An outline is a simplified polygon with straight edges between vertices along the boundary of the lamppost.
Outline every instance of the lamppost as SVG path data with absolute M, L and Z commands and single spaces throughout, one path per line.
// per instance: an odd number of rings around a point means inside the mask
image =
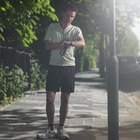
M 109 55 L 107 69 L 107 83 L 108 101 L 108 140 L 119 140 L 119 123 L 118 100 L 118 60 L 116 56 L 116 49 L 115 32 L 115 0 L 108 0 L 109 10 L 109 29 L 110 42 L 109 49 Z

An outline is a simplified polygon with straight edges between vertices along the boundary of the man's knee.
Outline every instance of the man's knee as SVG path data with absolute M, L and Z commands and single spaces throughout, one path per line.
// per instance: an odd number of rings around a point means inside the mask
M 47 103 L 52 104 L 54 103 L 55 97 L 55 93 L 50 91 L 47 91 L 47 100 L 46 98 L 47 102 Z

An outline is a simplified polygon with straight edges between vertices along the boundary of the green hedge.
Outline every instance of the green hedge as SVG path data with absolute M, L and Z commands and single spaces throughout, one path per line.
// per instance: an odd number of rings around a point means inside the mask
M 7 103 L 13 99 L 17 97 L 23 96 L 22 95 L 23 91 L 27 88 L 28 84 L 28 77 L 27 73 L 24 73 L 22 69 L 17 66 L 16 65 L 13 69 L 9 70 L 9 67 L 5 67 L 5 68 L 1 66 L 0 67 L 0 88 L 1 86 L 0 91 L 0 101 L 6 103 Z
M 38 65 L 38 61 L 33 59 L 32 61 L 31 59 L 31 63 L 30 76 L 30 88 L 31 90 L 35 90 L 40 89 L 45 87 L 46 83 L 46 71 L 41 70 L 41 68 L 39 64 Z
M 9 67 L 6 67 L 0 66 L 0 88 L 0 104 L 5 103 L 3 104 L 9 103 L 14 99 L 18 97 L 24 96 L 23 95 L 24 91 L 27 90 L 37 90 L 41 88 L 44 88 L 46 84 L 46 73 L 45 71 L 41 71 L 41 69 L 37 61 L 35 60 L 31 60 L 31 64 L 30 71 L 29 73 L 24 72 L 20 67 L 16 66 L 15 65 L 13 69 L 9 69 Z
M 83 59 L 83 63 L 82 68 L 83 66 L 83 71 L 86 71 L 92 68 L 96 67 L 96 63 L 95 65 L 96 62 L 94 57 L 90 55 L 86 55 L 88 56 L 84 56 Z

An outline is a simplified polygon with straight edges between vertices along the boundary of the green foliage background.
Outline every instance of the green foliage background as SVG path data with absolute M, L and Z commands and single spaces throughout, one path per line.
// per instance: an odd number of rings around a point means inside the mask
M 40 28 L 40 24 L 38 23 L 41 19 L 44 15 L 45 16 L 53 20 L 57 20 L 57 18 L 55 14 L 54 13 L 55 11 L 53 7 L 51 7 L 50 2 L 49 0 L 43 1 L 45 0 L 13 0 L 2 0 L 0 3 L 0 41 L 6 41 L 6 43 L 10 46 L 20 46 L 29 47 L 34 41 L 38 39 L 37 34 L 37 32 L 41 32 L 38 29 Z
M 37 90 L 43 88 L 45 88 L 46 80 L 46 75 L 47 77 L 46 71 L 41 71 L 40 66 L 38 63 L 38 61 L 36 60 L 31 59 L 30 62 L 31 63 L 30 72 L 28 73 L 24 72 L 23 69 L 15 65 L 12 69 L 9 69 L 9 67 L 6 67 L 0 66 L 0 100 L 0 104 L 5 103 L 3 104 L 9 103 L 18 97 L 22 97 L 24 95 L 23 93 L 27 90 Z
M 0 102 L 8 103 L 12 100 L 18 97 L 21 97 L 22 96 L 24 91 L 28 86 L 28 77 L 27 73 L 23 73 L 25 72 L 20 68 L 16 66 L 12 69 L 10 71 L 8 67 L 3 68 L 5 67 L 0 67 L 0 87 L 1 85 L 0 92 Z
M 83 71 L 88 70 L 96 66 L 97 56 L 102 55 L 102 61 L 99 63 L 104 63 L 105 59 L 107 59 L 103 56 L 107 54 L 109 43 L 109 33 L 110 29 L 109 24 L 109 7 L 107 1 L 87 0 L 36 0 L 0 0 L 0 45 L 4 47 L 12 47 L 16 49 L 21 51 L 26 50 L 33 53 L 39 61 L 32 60 L 32 69 L 31 67 L 32 74 L 30 78 L 31 85 L 30 86 L 32 90 L 40 88 L 45 85 L 45 78 L 46 74 L 45 72 L 46 68 L 49 58 L 49 53 L 45 49 L 43 40 L 49 24 L 58 21 L 61 14 L 61 10 L 65 3 L 73 3 L 77 5 L 79 10 L 78 14 L 73 24 L 78 26 L 82 29 L 86 42 L 86 47 L 83 49 L 76 49 L 75 53 L 77 65 L 77 71 Z M 138 55 L 139 45 L 138 40 L 131 28 L 136 18 L 140 17 L 139 4 L 139 0 L 128 1 L 126 0 L 116 0 L 116 46 L 117 54 L 130 55 Z M 1 84 L 0 97 L 6 101 L 9 96 L 7 90 L 11 90 L 10 91 L 13 97 L 21 91 L 23 91 L 23 86 L 26 87 L 26 77 L 20 68 L 15 67 L 15 69 L 13 70 L 4 69 L 0 68 L 0 72 Z M 18 90 L 14 85 L 18 84 Z M 12 80 L 14 81 L 13 83 L 9 82 Z M 100 53 L 101 50 L 105 52 Z M 17 81 L 14 79 L 16 76 Z M 7 80 L 10 81 L 6 84 Z

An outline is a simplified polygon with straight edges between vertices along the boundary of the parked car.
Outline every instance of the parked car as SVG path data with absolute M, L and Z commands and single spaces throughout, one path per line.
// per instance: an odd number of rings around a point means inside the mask
M 140 63 L 138 61 L 138 57 L 132 56 L 130 56 L 126 55 L 128 56 L 124 56 L 120 55 L 122 56 L 117 56 L 118 58 L 119 74 L 119 78 L 121 79 L 126 78 L 124 79 L 128 78 L 126 79 L 135 78 L 140 78 Z

